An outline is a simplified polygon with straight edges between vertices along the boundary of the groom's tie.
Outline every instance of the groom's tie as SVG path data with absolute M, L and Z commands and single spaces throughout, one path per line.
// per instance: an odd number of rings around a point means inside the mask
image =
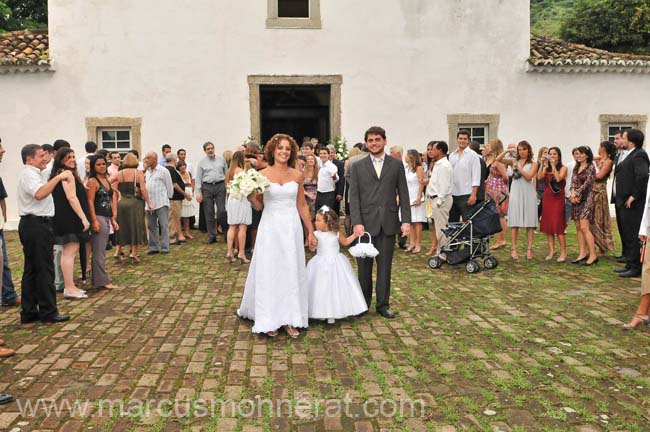
M 381 160 L 376 158 L 373 158 L 374 167 L 378 178 L 380 178 L 381 170 Z

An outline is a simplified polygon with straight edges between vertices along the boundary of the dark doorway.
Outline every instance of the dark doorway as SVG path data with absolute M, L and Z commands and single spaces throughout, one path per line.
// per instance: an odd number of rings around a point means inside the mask
M 326 143 L 330 138 L 330 85 L 260 85 L 260 103 L 261 135 L 262 143 L 266 143 L 270 137 L 277 133 L 285 133 L 293 137 L 300 146 L 304 136 L 317 137 L 321 143 Z

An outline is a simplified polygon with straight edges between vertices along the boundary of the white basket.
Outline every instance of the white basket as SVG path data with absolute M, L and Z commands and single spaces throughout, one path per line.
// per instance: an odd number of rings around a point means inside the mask
M 373 258 L 377 256 L 379 252 L 374 246 L 370 235 L 368 232 L 364 232 L 364 233 L 359 239 L 358 243 L 354 246 L 349 249 L 349 253 L 354 257 L 359 258 Z M 368 243 L 364 243 L 360 240 L 367 235 L 369 240 Z

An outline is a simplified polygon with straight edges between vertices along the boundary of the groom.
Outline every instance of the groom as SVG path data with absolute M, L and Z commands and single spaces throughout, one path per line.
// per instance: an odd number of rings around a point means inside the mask
M 396 234 L 408 235 L 410 230 L 411 212 L 404 167 L 401 162 L 385 155 L 386 137 L 385 129 L 374 126 L 366 131 L 364 138 L 369 156 L 360 160 L 351 166 L 349 196 L 351 221 L 355 235 L 361 236 L 366 231 L 372 236 L 372 243 L 380 253 L 377 257 L 376 311 L 385 318 L 394 318 L 395 314 L 389 307 L 391 268 Z M 357 258 L 359 280 L 366 302 L 369 308 L 372 300 L 372 278 L 373 258 L 368 258 Z M 401 209 L 401 228 L 398 214 L 398 202 Z

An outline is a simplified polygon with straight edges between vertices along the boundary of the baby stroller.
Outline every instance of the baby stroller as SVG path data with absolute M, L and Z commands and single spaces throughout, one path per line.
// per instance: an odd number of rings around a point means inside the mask
M 498 267 L 498 259 L 491 254 L 489 243 L 490 236 L 502 231 L 499 215 L 495 201 L 490 198 L 475 206 L 467 220 L 462 222 L 450 222 L 443 230 L 447 238 L 446 242 L 441 248 L 441 254 L 429 259 L 428 264 L 431 269 L 440 268 L 444 262 L 453 265 L 466 263 L 465 268 L 468 273 L 477 273 L 480 269 L 478 258 L 483 260 L 483 266 L 487 269 L 492 269 Z M 506 194 L 498 203 L 500 204 L 507 198 Z

